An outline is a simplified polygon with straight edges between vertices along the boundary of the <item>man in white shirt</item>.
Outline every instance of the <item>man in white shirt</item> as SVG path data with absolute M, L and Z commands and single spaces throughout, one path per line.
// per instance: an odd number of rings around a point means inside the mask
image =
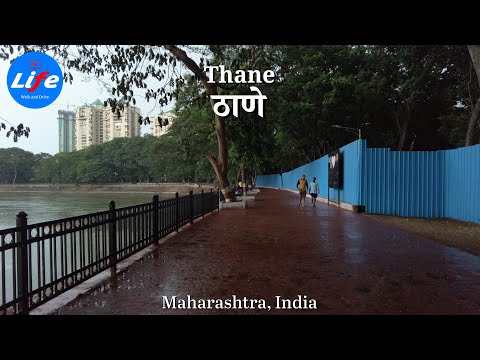
M 316 199 L 318 195 L 319 191 L 319 186 L 317 182 L 316 181 L 316 177 L 313 177 L 313 181 L 309 184 L 310 193 L 312 200 L 313 207 L 315 207 Z

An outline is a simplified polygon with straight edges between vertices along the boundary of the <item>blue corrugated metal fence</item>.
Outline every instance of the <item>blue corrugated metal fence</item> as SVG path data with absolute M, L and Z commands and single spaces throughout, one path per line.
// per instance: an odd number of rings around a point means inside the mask
M 480 223 L 480 145 L 473 146 L 444 151 L 444 161 L 445 181 L 445 191 L 443 199 L 444 205 L 444 217 L 455 218 Z
M 366 140 L 358 140 L 341 148 L 340 152 L 343 160 L 343 187 L 340 191 L 340 201 L 354 205 L 363 205 L 367 213 L 414 217 L 447 217 L 480 223 L 480 145 L 451 150 L 431 151 L 394 151 L 384 148 L 367 148 Z M 320 188 L 320 197 L 327 198 L 328 170 L 328 156 L 322 158 L 283 174 L 257 176 L 257 185 L 296 190 L 296 182 L 304 173 L 309 181 L 313 176 L 317 177 Z M 330 188 L 329 199 L 338 200 L 337 190 Z
M 439 151 L 400 152 L 382 148 L 367 148 L 363 163 L 365 174 L 362 193 L 363 197 L 362 202 L 367 213 L 417 217 L 443 217 L 443 197 L 444 189 L 443 154 Z

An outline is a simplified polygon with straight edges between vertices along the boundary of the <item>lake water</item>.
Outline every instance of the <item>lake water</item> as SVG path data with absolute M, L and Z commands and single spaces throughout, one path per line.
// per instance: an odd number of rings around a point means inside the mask
M 108 210 L 110 201 L 114 199 L 117 208 L 150 202 L 152 201 L 153 193 L 106 193 L 102 192 L 92 193 L 19 192 L 4 193 L 0 191 L 0 229 L 16 227 L 16 214 L 24 210 L 28 215 L 28 223 L 31 224 Z M 84 230 L 42 241 L 33 243 L 29 248 L 30 258 L 29 269 L 31 269 L 30 288 L 34 290 L 40 287 L 81 268 L 82 261 L 87 265 L 92 263 L 96 259 L 104 258 L 108 254 L 105 227 L 98 227 L 95 231 Z M 0 302 L 2 306 L 14 298 L 15 288 L 14 253 L 10 248 L 0 253 Z M 132 234 L 141 234 L 142 225 L 139 221 L 137 227 L 133 227 Z M 161 199 L 175 197 L 170 193 L 159 194 Z M 7 245 L 12 239 L 8 233 L 4 241 Z M 124 230 L 118 229 L 118 235 L 121 243 L 121 234 L 125 234 Z
M 10 228 L 16 226 L 16 215 L 21 211 L 25 211 L 28 215 L 28 224 L 58 219 L 90 213 L 108 210 L 110 201 L 114 199 L 117 208 L 144 203 L 152 201 L 153 193 L 105 193 L 101 192 L 93 193 L 68 193 L 46 192 L 14 192 L 6 193 L 0 192 L 0 229 Z M 174 194 L 169 194 L 159 194 L 161 198 L 169 198 L 174 197 Z

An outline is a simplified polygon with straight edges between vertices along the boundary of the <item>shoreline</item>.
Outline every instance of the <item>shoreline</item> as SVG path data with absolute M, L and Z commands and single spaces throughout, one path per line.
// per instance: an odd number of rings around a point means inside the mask
M 0 190 L 0 194 L 3 193 L 61 193 L 65 194 L 86 193 L 91 192 L 95 193 L 116 194 L 157 194 L 162 193 L 167 194 L 174 194 L 177 192 L 169 191 L 112 191 L 108 190 L 96 191 L 90 191 L 92 190 L 86 191 L 87 190 L 77 191 L 64 190 L 58 191 L 49 191 L 33 190 L 27 191 L 29 190 L 21 191 L 6 191 Z
M 87 192 L 110 193 L 170 193 L 174 194 L 177 192 L 180 194 L 188 193 L 192 189 L 194 193 L 201 192 L 202 188 L 206 192 L 212 189 L 216 192 L 216 188 L 212 184 L 166 183 L 164 184 L 82 184 L 78 185 L 72 184 L 60 184 L 56 185 L 42 184 L 21 184 L 17 185 L 5 184 L 0 184 L 0 193 L 24 192 L 49 193 L 83 193 Z

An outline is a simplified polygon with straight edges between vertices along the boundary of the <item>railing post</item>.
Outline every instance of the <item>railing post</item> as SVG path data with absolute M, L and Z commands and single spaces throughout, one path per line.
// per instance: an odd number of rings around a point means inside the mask
M 213 212 L 214 210 L 214 208 L 213 203 L 214 205 L 213 198 L 214 200 L 213 194 L 213 190 L 211 187 L 210 194 L 210 209 L 209 207 L 210 212 Z
M 193 190 L 190 190 L 189 194 L 190 212 L 190 224 L 193 224 L 194 216 L 194 205 L 193 201 L 194 199 L 193 194 Z
M 111 276 L 116 276 L 117 252 L 117 243 L 116 238 L 117 234 L 116 227 L 116 218 L 115 201 L 111 200 L 109 204 L 110 217 L 109 220 L 109 244 L 110 262 L 110 266 Z
M 202 188 L 201 193 L 201 203 L 202 217 L 204 217 L 204 191 Z
M 156 244 L 160 243 L 159 242 L 159 221 L 158 223 L 159 215 L 158 217 L 159 211 L 159 194 L 158 196 L 157 194 L 153 196 L 153 223 L 152 221 L 153 229 L 153 242 Z
M 28 260 L 27 237 L 27 220 L 28 214 L 22 211 L 17 214 L 16 221 L 16 227 L 20 229 L 16 232 L 16 241 L 19 245 L 16 250 L 17 252 L 16 264 L 17 268 L 17 284 L 18 297 L 20 301 L 17 306 L 17 313 L 24 315 L 28 315 L 29 311 L 28 290 Z
M 180 193 L 176 192 L 175 197 L 176 200 L 175 205 L 175 218 L 176 230 L 178 233 L 179 229 L 179 194 Z

